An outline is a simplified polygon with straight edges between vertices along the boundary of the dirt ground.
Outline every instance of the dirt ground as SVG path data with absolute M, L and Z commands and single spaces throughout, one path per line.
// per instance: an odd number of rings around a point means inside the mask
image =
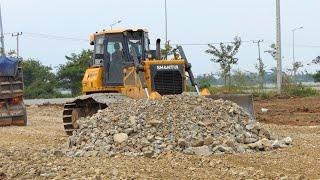
M 62 108 L 57 106 L 29 107 L 28 112 L 30 124 L 26 127 L 6 127 L 0 128 L 0 179 L 115 179 L 244 179 L 248 178 L 255 179 L 315 179 L 320 178 L 320 126 L 314 126 L 320 124 L 320 97 L 299 99 L 260 101 L 255 103 L 257 118 L 277 136 L 282 137 L 289 136 L 293 138 L 295 145 L 291 148 L 258 153 L 225 155 L 216 155 L 208 157 L 200 157 L 176 153 L 163 155 L 156 159 L 143 158 L 139 157 L 133 158 L 119 155 L 112 157 L 89 157 L 73 158 L 57 155 L 48 155 L 50 150 L 66 142 L 68 137 L 64 134 L 61 120 Z M 270 109 L 267 113 L 260 113 L 262 108 Z
M 320 125 L 320 97 L 313 97 L 309 98 L 305 98 L 275 99 L 271 101 L 267 100 L 259 101 L 255 103 L 256 117 L 261 122 L 282 125 L 308 126 L 313 126 Z M 267 113 L 262 113 L 261 108 L 269 109 Z

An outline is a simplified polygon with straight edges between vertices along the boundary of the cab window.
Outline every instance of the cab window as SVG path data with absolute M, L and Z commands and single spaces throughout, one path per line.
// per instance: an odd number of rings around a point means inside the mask
M 105 81 L 106 85 L 112 85 L 116 86 L 124 84 L 123 83 L 123 69 L 127 60 L 125 53 L 123 42 L 123 36 L 109 36 L 111 37 L 107 37 L 106 50 L 106 56 L 104 64 L 105 70 Z

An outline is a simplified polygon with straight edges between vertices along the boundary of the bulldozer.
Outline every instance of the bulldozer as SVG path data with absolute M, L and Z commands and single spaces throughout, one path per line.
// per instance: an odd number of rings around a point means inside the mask
M 24 96 L 23 90 L 24 86 L 23 85 L 23 73 L 21 68 L 17 59 L 4 56 L 0 56 L 0 126 L 7 126 L 14 125 L 23 126 L 27 125 L 27 117 L 26 108 L 23 101 L 23 94 Z
M 90 36 L 90 44 L 94 46 L 94 51 L 92 59 L 92 65 L 85 72 L 82 82 L 82 91 L 84 95 L 78 97 L 64 105 L 63 116 L 64 129 L 68 135 L 72 135 L 73 131 L 79 128 L 79 122 L 81 118 L 91 116 L 101 109 L 104 109 L 114 102 L 124 98 L 143 99 L 141 98 L 156 99 L 166 95 L 173 95 L 182 94 L 187 91 L 187 86 L 189 82 L 196 89 L 196 94 L 208 97 L 214 99 L 224 99 L 233 101 L 244 108 L 253 117 L 253 105 L 252 96 L 248 95 L 225 95 L 213 96 L 205 89 L 200 92 L 192 72 L 192 66 L 188 61 L 182 47 L 178 45 L 173 52 L 173 59 L 169 59 L 162 55 L 160 47 L 161 40 L 157 38 L 156 45 L 156 50 L 150 50 L 150 41 L 147 28 L 131 28 L 127 29 L 121 28 L 117 29 L 105 30 L 97 32 Z

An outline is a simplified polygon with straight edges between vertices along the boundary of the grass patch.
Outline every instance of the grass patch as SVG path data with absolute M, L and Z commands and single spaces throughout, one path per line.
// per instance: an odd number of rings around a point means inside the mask
M 264 100 L 278 98 L 300 97 L 309 97 L 320 96 L 320 92 L 315 89 L 311 87 L 304 86 L 301 84 L 293 84 L 285 86 L 283 88 L 282 94 L 280 95 L 275 91 L 277 90 L 267 89 L 262 89 L 258 87 L 248 86 L 250 87 L 241 87 L 237 86 L 225 87 L 218 87 L 214 86 L 208 87 L 208 89 L 212 95 L 227 94 L 251 94 L 253 95 L 255 100 Z M 189 87 L 189 90 L 193 91 L 192 87 Z
M 292 85 L 283 89 L 283 92 L 285 95 L 299 97 L 307 97 L 318 96 L 320 95 L 318 91 L 316 89 L 309 87 L 304 86 L 300 84 L 298 85 Z

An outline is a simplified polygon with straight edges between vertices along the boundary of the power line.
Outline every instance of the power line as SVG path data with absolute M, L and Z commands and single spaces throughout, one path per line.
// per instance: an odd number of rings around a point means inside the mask
M 320 48 L 320 45 L 304 45 L 300 44 L 299 46 L 299 44 L 295 44 L 296 47 L 301 47 L 314 48 Z M 286 45 L 288 45 L 287 43 Z M 291 45 L 292 45 L 292 44 L 291 43 Z
M 172 45 L 177 45 L 192 46 L 206 46 L 210 44 L 211 45 L 218 45 L 222 43 L 225 44 L 230 44 L 235 42 L 233 41 L 230 41 L 226 42 L 216 42 L 200 43 L 169 43 Z M 243 43 L 252 43 L 252 41 L 240 41 Z
M 25 37 L 43 38 L 47 39 L 58 40 L 64 40 L 88 42 L 90 40 L 79 38 L 69 37 L 65 36 L 61 36 L 49 34 L 40 33 L 24 32 Z M 223 42 L 217 42 L 199 43 L 169 43 L 172 45 L 192 46 L 206 46 L 209 44 L 214 45 L 218 45 L 221 43 L 228 44 L 235 43 L 232 41 L 227 41 Z M 320 45 L 315 45 L 299 44 L 295 44 L 296 47 L 315 48 L 320 48 Z M 245 40 L 247 41 L 242 41 L 242 43 L 253 43 L 253 41 L 251 40 Z M 289 42 L 282 44 L 285 46 L 292 46 L 292 43 L 287 43 Z M 12 33 L 10 32 L 8 33 L 4 33 L 4 35 L 10 35 L 11 37 Z M 272 43 L 274 41 L 269 40 L 265 40 L 268 42 Z
M 78 41 L 88 42 L 90 40 L 84 39 L 71 37 L 61 36 L 46 34 L 40 33 L 24 32 L 25 36 L 33 37 L 42 38 L 48 39 L 59 40 L 63 40 Z
M 320 45 L 314 45 L 300 44 L 295 44 L 296 47 L 300 47 L 313 48 L 320 48 Z M 294 44 L 290 42 L 285 42 L 281 44 L 283 44 L 283 45 L 288 47 L 289 45 L 290 47 Z M 266 40 L 266 42 L 270 42 L 268 43 L 272 44 L 275 42 L 271 40 Z

